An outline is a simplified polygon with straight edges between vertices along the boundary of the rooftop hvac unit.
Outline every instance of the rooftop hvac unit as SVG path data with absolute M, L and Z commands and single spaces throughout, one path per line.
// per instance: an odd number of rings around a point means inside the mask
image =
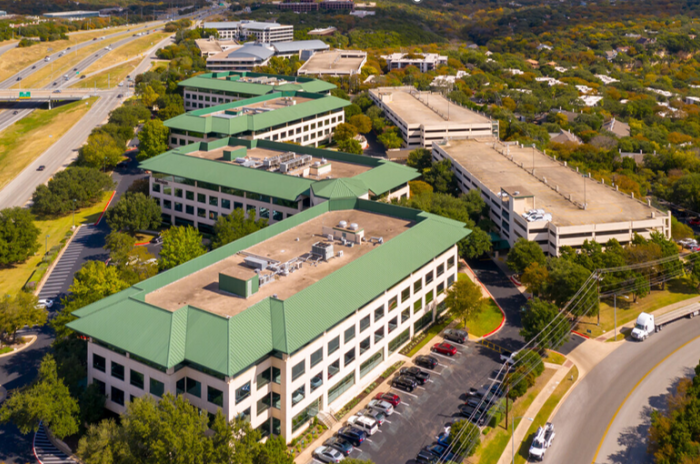
M 303 155 L 280 163 L 280 171 L 283 173 L 289 172 L 310 163 L 312 160 L 312 155 Z
M 343 220 L 339 222 L 338 227 L 343 228 L 343 229 L 347 228 L 348 223 L 346 223 L 348 222 Z
M 359 225 L 356 223 L 351 223 L 349 227 L 349 230 L 357 231 L 359 229 Z
M 333 257 L 334 247 L 332 243 L 322 242 L 317 242 L 312 245 L 312 255 L 319 257 L 324 260 L 328 261 Z
M 254 269 L 264 269 L 268 267 L 269 262 L 263 259 L 255 257 L 250 256 L 246 256 L 244 259 L 244 263 L 248 266 Z
M 288 152 L 272 157 L 265 158 L 263 161 L 263 165 L 265 168 L 278 167 L 281 163 L 295 158 L 295 153 L 291 152 Z

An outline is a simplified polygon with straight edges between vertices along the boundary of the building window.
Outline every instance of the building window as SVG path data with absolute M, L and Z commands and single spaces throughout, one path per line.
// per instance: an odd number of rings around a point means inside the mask
M 318 364 L 323 360 L 323 348 L 321 347 L 315 352 L 311 354 L 310 359 L 310 367 L 312 368 Z
M 382 306 L 378 308 L 377 308 L 374 313 L 374 320 L 375 322 L 383 318 L 384 316 L 384 307 Z
M 172 209 L 172 202 L 169 200 L 163 200 L 163 208 L 166 209 Z
M 189 205 L 185 205 L 185 213 L 189 215 L 194 215 L 194 207 Z
M 299 388 L 292 393 L 292 406 L 296 405 L 297 404 L 305 398 L 305 385 L 301 385 Z
M 197 216 L 202 218 L 206 218 L 206 210 L 202 208 L 197 208 Z
M 398 316 L 393 318 L 388 322 L 388 333 L 390 333 L 397 328 L 398 324 Z
M 187 379 L 186 377 L 186 387 L 187 393 L 191 395 L 196 397 L 201 398 L 201 384 L 200 382 L 195 380 L 188 377 Z
M 234 202 L 233 207 L 234 211 L 236 209 L 243 209 L 243 203 L 238 202 Z
M 294 381 L 305 373 L 305 360 L 304 360 L 292 367 L 292 381 Z
M 327 378 L 330 379 L 338 373 L 340 369 L 340 360 L 338 359 L 328 366 L 328 373 Z
M 231 201 L 227 199 L 223 199 L 222 197 L 221 202 L 221 207 L 224 209 L 231 209 Z
M 413 286 L 413 290 L 414 294 L 418 292 L 422 289 L 422 279 L 418 279 L 420 280 L 415 281 Z
M 420 298 L 414 302 L 413 307 L 413 313 L 415 314 L 422 309 L 422 298 Z
M 218 213 L 213 211 L 210 211 L 209 214 L 209 219 L 212 220 L 216 221 L 218 217 Z
M 408 287 L 404 289 L 401 294 L 401 302 L 403 303 L 407 301 L 410 297 L 411 296 L 410 287 Z
M 409 339 L 410 335 L 410 329 L 406 329 L 406 330 L 393 339 L 388 343 L 388 349 L 390 354 L 392 354 L 402 345 Z
M 278 393 L 272 392 L 272 407 L 276 409 L 281 409 L 281 395 Z
M 174 210 L 177 212 L 182 212 L 183 210 L 183 204 L 178 202 L 175 202 L 174 205 Z
M 150 378 L 149 386 L 149 390 L 150 394 L 151 394 L 158 397 L 162 397 L 164 393 L 164 383 L 157 380 L 153 378 Z
M 186 190 L 185 195 L 186 200 L 194 201 L 194 192 L 192 191 L 187 191 Z
M 93 354 L 93 368 L 102 372 L 106 372 L 106 362 L 105 358 L 96 354 Z
M 209 196 L 209 205 L 213 206 L 218 207 L 218 197 L 213 196 Z
M 368 337 L 360 343 L 360 355 L 361 355 L 370 349 L 371 345 L 370 338 Z
M 281 371 L 280 369 L 276 367 L 272 367 L 272 382 L 279 385 L 281 381 Z
M 355 384 L 355 373 L 353 372 L 341 380 L 328 390 L 328 397 L 327 401 L 329 405 Z
M 293 432 L 297 430 L 305 424 L 312 418 L 316 416 L 319 412 L 321 399 L 319 399 L 313 402 L 303 410 L 292 418 L 292 430 Z
M 130 371 L 130 384 L 140 389 L 144 389 L 144 374 L 143 374 L 132 369 Z
M 97 385 L 98 391 L 101 395 L 106 395 L 106 384 L 98 379 L 93 379 L 93 383 Z
M 260 213 L 259 213 L 261 218 L 265 218 L 269 219 L 269 209 L 264 207 L 260 207 Z
M 284 216 L 284 213 L 273 210 L 272 213 L 272 219 L 275 221 L 279 221 L 283 220 Z
M 398 305 L 398 298 L 399 297 L 395 296 L 389 300 L 388 310 L 389 312 L 396 308 Z
M 186 378 L 184 377 L 183 377 L 176 382 L 176 393 L 177 395 L 184 394 L 185 392 L 185 382 Z
M 323 385 L 323 373 L 322 371 L 310 379 L 310 391 L 312 392 L 318 388 Z
M 425 296 L 425 303 L 426 305 L 430 303 L 433 299 L 433 292 L 432 290 L 428 292 L 427 292 Z
M 384 351 L 385 350 L 381 349 L 361 364 L 360 369 L 360 378 L 362 378 L 376 367 L 383 361 L 384 357 Z
M 445 285 L 444 282 L 441 282 L 441 283 L 437 285 L 437 295 L 444 293 L 444 289 Z
M 175 188 L 174 191 L 174 196 L 180 198 L 184 197 L 183 196 L 183 190 L 179 188 Z
M 124 405 L 124 392 L 116 387 L 112 386 L 111 389 L 111 393 L 110 397 L 111 401 L 122 406 Z
M 432 271 L 425 275 L 425 282 L 426 286 L 432 282 L 434 278 L 434 275 Z
M 207 401 L 218 406 L 223 407 L 223 391 L 217 389 L 207 385 Z
M 447 269 L 448 269 L 452 268 L 455 264 L 455 258 L 453 257 L 449 257 L 447 261 Z
M 448 288 L 451 287 L 454 282 L 455 277 L 453 276 L 455 275 L 449 275 L 447 281 L 447 286 Z
M 152 185 L 152 191 L 158 193 L 162 192 L 161 191 L 161 187 L 160 184 L 155 183 L 153 184 Z
M 352 348 L 352 349 L 346 352 L 344 356 L 344 367 L 348 366 L 351 363 L 355 360 L 355 348 Z
M 344 335 L 344 343 L 348 343 L 350 341 L 355 338 L 356 332 L 356 328 L 354 325 L 345 330 Z
M 333 353 L 339 349 L 340 341 L 340 336 L 338 336 L 332 340 L 328 343 L 328 347 L 327 352 L 329 356 Z
M 236 390 L 236 404 L 237 404 L 249 397 L 251 392 L 250 383 L 251 382 L 247 382 L 247 383 L 240 387 Z
M 163 186 L 163 194 L 166 195 L 171 195 L 172 191 L 172 188 L 168 186 Z
M 269 368 L 257 375 L 256 381 L 257 385 L 257 389 L 260 389 L 265 386 L 271 382 L 271 369 Z
M 248 217 L 252 217 L 253 218 L 257 215 L 256 206 L 252 205 L 247 205 L 246 208 L 246 212 L 248 213 Z
M 268 394 L 258 400 L 256 407 L 256 414 L 259 415 L 268 410 L 271 406 L 271 394 Z
M 444 264 L 439 264 L 441 265 L 437 266 L 437 275 L 438 277 L 442 275 L 444 272 L 445 268 Z
M 406 309 L 402 311 L 401 316 L 401 323 L 403 323 L 409 319 L 410 319 L 410 308 L 406 308 Z
M 374 342 L 375 344 L 382 340 L 384 337 L 384 327 L 381 327 L 381 328 L 375 331 L 374 338 Z
M 200 203 L 206 203 L 206 195 L 201 193 L 198 193 L 197 196 L 197 201 Z
M 360 320 L 360 332 L 362 332 L 367 329 L 370 325 L 371 324 L 370 319 L 370 315 L 367 315 L 367 316 Z

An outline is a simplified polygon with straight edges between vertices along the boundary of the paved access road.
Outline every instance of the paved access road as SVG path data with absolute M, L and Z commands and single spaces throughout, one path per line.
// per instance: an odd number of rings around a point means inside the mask
M 614 425 L 617 435 L 612 435 L 604 453 L 598 453 L 598 459 L 594 461 L 598 447 L 615 413 L 628 395 L 646 374 L 685 343 L 700 338 L 700 318 L 683 320 L 667 325 L 662 332 L 655 334 L 644 342 L 627 341 L 603 360 L 584 377 L 561 406 L 553 420 L 557 435 L 552 447 L 547 453 L 545 460 L 552 463 L 583 464 L 611 462 L 640 463 L 644 461 L 626 459 L 623 449 L 629 444 L 633 456 L 641 456 L 638 451 L 639 429 L 629 436 L 625 436 L 626 427 L 644 427 L 643 419 L 640 423 L 638 414 L 646 414 L 645 406 L 657 407 L 661 404 L 657 397 L 652 396 L 648 404 L 644 404 L 644 396 L 666 391 L 673 384 L 677 370 L 688 363 L 695 365 L 698 361 L 698 344 L 694 342 L 681 349 L 678 356 L 670 356 L 658 372 L 651 372 L 644 382 L 639 394 L 634 396 L 628 408 L 621 409 L 620 422 Z M 616 448 L 614 440 L 620 440 L 622 448 Z M 687 354 L 686 350 L 694 351 L 695 357 L 693 361 L 693 353 Z

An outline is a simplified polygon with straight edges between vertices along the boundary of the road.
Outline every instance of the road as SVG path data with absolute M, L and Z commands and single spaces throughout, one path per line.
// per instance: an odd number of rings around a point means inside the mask
M 655 334 L 645 342 L 625 342 L 589 372 L 574 389 L 558 411 L 552 421 L 558 434 L 545 459 L 548 463 L 591 464 L 605 432 L 615 413 L 628 395 L 646 374 L 685 343 L 700 337 L 700 319 L 682 320 L 666 326 L 662 332 Z M 619 419 L 606 447 L 606 452 L 598 455 L 597 463 L 611 462 L 644 463 L 635 459 L 619 460 L 624 455 L 614 446 L 617 439 L 630 439 L 630 449 L 638 456 L 639 444 L 635 445 L 633 436 L 625 437 L 627 427 L 641 424 L 639 414 L 645 411 L 644 396 L 666 391 L 673 384 L 677 369 L 685 363 L 696 364 L 699 358 L 697 340 L 681 349 L 683 353 L 669 357 L 671 364 L 663 363 L 661 370 L 652 372 L 644 381 L 640 393 L 631 395 L 632 401 L 628 407 L 622 408 Z M 659 406 L 658 398 L 651 396 L 652 400 L 646 405 Z M 694 350 L 694 361 L 692 352 L 686 356 L 687 350 Z

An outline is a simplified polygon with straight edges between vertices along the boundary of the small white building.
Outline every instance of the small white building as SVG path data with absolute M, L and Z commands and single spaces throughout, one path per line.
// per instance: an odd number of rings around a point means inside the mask
M 438 68 L 439 66 L 447 64 L 448 57 L 430 53 L 426 54 L 416 54 L 394 53 L 390 55 L 383 55 L 381 56 L 387 63 L 389 70 L 396 69 L 402 69 L 411 66 L 415 66 L 422 72 L 427 72 Z
M 233 22 L 205 22 L 202 26 L 206 29 L 216 29 L 221 39 L 232 39 L 240 42 L 253 40 L 260 43 L 290 42 L 294 40 L 294 30 L 292 25 L 282 25 L 278 23 L 270 22 L 244 21 L 237 21 Z

